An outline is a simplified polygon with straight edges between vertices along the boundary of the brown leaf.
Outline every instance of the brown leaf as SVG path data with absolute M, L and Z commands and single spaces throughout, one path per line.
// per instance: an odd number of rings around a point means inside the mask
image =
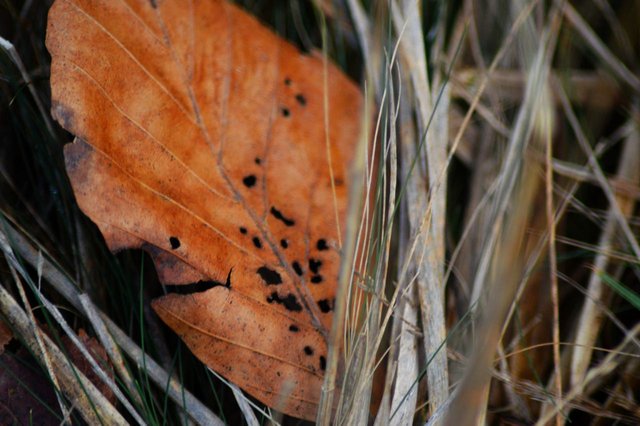
M 170 294 L 154 302 L 154 309 L 202 361 L 260 400 L 291 415 L 312 420 L 315 416 L 327 353 L 326 336 L 330 328 L 340 256 L 338 222 L 343 226 L 349 182 L 348 171 L 358 133 L 362 99 L 359 90 L 331 64 L 327 68 L 327 87 L 325 91 L 323 59 L 303 55 L 239 9 L 223 1 L 57 0 L 50 11 L 47 44 L 51 57 L 52 113 L 56 119 L 79 139 L 65 147 L 66 166 L 80 207 L 99 227 L 112 251 L 135 246 L 149 251 Z M 328 118 L 324 114 L 325 96 L 328 101 Z M 333 170 L 335 197 L 329 167 Z
M 4 351 L 4 349 L 6 345 L 10 343 L 14 336 L 12 331 L 6 323 L 1 319 L 0 320 L 0 356 Z
M 33 424 L 35 419 L 38 425 L 60 425 L 63 416 L 56 398 L 55 390 L 45 372 L 38 367 L 35 359 L 24 347 L 20 347 L 13 353 L 10 349 L 5 353 L 0 353 L 0 425 L 17 424 Z M 66 352 L 69 356 L 69 361 L 95 385 L 112 404 L 116 404 L 117 400 L 110 388 L 100 379 L 86 359 L 68 336 L 63 336 L 61 340 Z M 109 363 L 106 351 L 96 339 L 88 336 L 84 330 L 80 328 L 78 335 L 80 341 L 113 380 L 113 373 Z M 51 335 L 47 328 L 42 329 L 47 335 Z

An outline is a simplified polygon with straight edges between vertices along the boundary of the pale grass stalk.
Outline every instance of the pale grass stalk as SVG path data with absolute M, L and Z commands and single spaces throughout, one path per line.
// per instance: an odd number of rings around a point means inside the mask
M 604 318 L 596 303 L 605 299 L 610 292 L 609 288 L 601 280 L 600 273 L 607 270 L 610 262 L 609 254 L 612 248 L 617 245 L 615 239 L 618 228 L 612 206 L 608 212 L 606 221 L 596 250 L 597 254 L 594 263 L 594 269 L 590 277 L 587 292 L 577 325 L 575 342 L 576 346 L 573 352 L 571 367 L 571 385 L 574 386 L 582 380 L 591 362 L 592 348 L 599 334 Z M 640 136 L 636 129 L 625 142 L 616 178 L 617 181 L 624 182 L 632 186 L 640 186 Z M 622 195 L 616 195 L 616 199 L 626 220 L 633 214 L 635 201 Z
M 228 381 L 211 369 L 207 369 L 230 388 L 248 426 L 258 426 L 260 425 L 254 412 L 253 411 L 252 407 L 258 409 L 260 413 L 270 420 L 272 424 L 278 424 L 269 414 L 260 409 L 246 397 L 238 386 Z
M 418 307 L 416 301 L 418 296 L 416 288 L 410 283 L 399 280 L 397 285 L 405 295 L 401 297 L 395 308 L 394 327 L 398 330 L 397 357 L 393 393 L 390 397 L 390 417 L 387 423 L 391 425 L 407 425 L 412 423 L 417 401 L 417 383 L 419 376 L 418 340 L 416 334 L 418 330 Z M 416 128 L 411 116 L 412 106 L 408 95 L 400 99 L 401 105 L 400 133 L 402 166 L 400 175 L 411 181 L 411 160 L 415 154 L 413 145 L 416 139 Z M 414 197 L 407 185 L 407 194 L 404 205 L 409 217 L 413 217 L 416 215 L 409 212 L 412 207 L 409 200 Z M 399 257 L 411 262 L 411 267 L 417 273 L 419 266 L 415 260 L 410 260 L 403 251 L 403 247 L 399 247 Z M 407 81 L 409 77 L 404 72 L 399 81 Z M 410 221 L 408 232 L 415 228 L 415 224 Z M 395 327 L 396 323 L 400 324 Z
M 398 361 L 399 343 L 401 339 L 401 323 L 398 319 L 401 315 L 401 302 L 388 306 L 388 312 L 393 312 L 394 320 L 391 329 L 391 334 L 386 359 L 387 370 L 385 377 L 385 384 L 381 402 L 374 424 L 380 426 L 389 424 L 391 411 L 391 400 L 395 397 L 391 395 L 399 365 Z M 389 146 L 390 187 L 389 214 L 386 225 L 386 230 L 391 230 L 395 219 L 398 215 L 403 218 L 404 203 L 400 203 L 400 210 L 395 209 L 398 174 L 397 166 L 398 162 L 398 144 L 396 124 L 399 116 L 404 112 L 402 106 L 406 98 L 402 96 L 402 78 L 399 78 L 398 110 L 391 119 L 391 128 Z M 399 220 L 397 234 L 399 239 L 397 261 L 402 265 L 404 253 L 402 249 L 405 245 L 406 239 L 405 220 Z M 396 75 L 402 75 L 396 62 L 393 58 L 389 68 L 389 75 L 393 75 L 393 70 L 397 69 Z M 390 250 L 391 238 L 387 238 L 387 257 Z
M 401 322 L 400 340 L 398 346 L 398 357 L 394 391 L 391 400 L 391 413 L 394 413 L 388 424 L 393 425 L 412 425 L 418 397 L 418 389 L 416 385 L 419 376 L 418 363 L 418 307 L 414 304 L 417 298 L 416 289 L 412 287 L 408 293 L 403 297 L 399 304 L 402 308 L 396 313 Z
M 95 308 L 87 294 L 79 294 L 78 299 L 84 314 L 94 330 L 99 341 L 106 351 L 111 363 L 118 375 L 122 380 L 128 391 L 130 396 L 138 406 L 142 406 L 142 400 L 135 387 L 134 379 L 126 367 L 124 359 L 116 343 L 113 338 L 109 333 L 107 328 L 104 322 Z

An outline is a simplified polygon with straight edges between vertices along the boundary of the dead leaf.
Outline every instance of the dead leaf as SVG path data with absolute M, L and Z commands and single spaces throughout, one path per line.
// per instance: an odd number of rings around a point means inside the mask
M 38 425 L 60 425 L 63 418 L 51 380 L 39 366 L 31 354 L 24 347 L 20 346 L 14 352 L 8 349 L 6 353 L 0 353 L 0 425 L 17 424 L 33 424 L 35 419 Z M 70 362 L 94 384 L 112 404 L 116 404 L 117 400 L 110 388 L 105 384 L 93 370 L 89 362 L 84 357 L 68 336 L 63 336 L 61 340 Z M 105 349 L 96 339 L 88 336 L 84 329 L 79 329 L 78 336 L 80 341 L 113 380 L 113 374 Z M 41 328 L 48 336 L 52 336 L 46 327 Z
M 309 419 L 315 418 L 327 353 L 326 336 L 330 328 L 340 256 L 339 223 L 343 230 L 349 182 L 348 169 L 359 133 L 362 98 L 358 88 L 329 63 L 325 93 L 323 60 L 302 54 L 238 8 L 223 1 L 56 0 L 49 14 L 47 46 L 51 54 L 52 114 L 78 140 L 65 147 L 66 166 L 80 207 L 99 227 L 111 249 L 142 248 L 152 254 L 161 280 L 170 293 L 154 302 L 155 310 L 203 362 L 266 404 L 293 416 Z M 324 114 L 325 96 L 328 103 L 328 118 Z
M 10 343 L 14 336 L 12 331 L 6 323 L 1 319 L 0 320 L 0 356 L 4 351 L 4 349 L 6 345 Z

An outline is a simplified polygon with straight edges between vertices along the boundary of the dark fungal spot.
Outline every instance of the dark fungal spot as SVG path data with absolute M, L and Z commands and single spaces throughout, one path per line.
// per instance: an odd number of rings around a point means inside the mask
M 239 230 L 241 234 L 247 234 L 247 229 L 244 227 L 240 227 Z
M 304 349 L 305 354 L 309 356 L 313 355 L 314 351 L 312 350 L 314 349 L 309 346 L 305 346 Z
M 293 332 L 297 332 L 299 331 L 299 327 L 295 325 L 290 325 L 289 327 L 289 331 Z
M 277 219 L 281 221 L 287 226 L 289 227 L 294 226 L 295 222 L 295 221 L 284 216 L 279 210 L 272 206 L 270 210 L 270 213 Z
M 285 77 L 284 82 L 285 85 L 290 86 L 292 82 L 292 81 L 289 77 Z
M 287 247 L 288 249 L 288 241 L 285 239 L 281 239 L 280 243 L 281 247 L 286 249 Z
M 321 312 L 326 313 L 330 312 L 332 309 L 332 307 L 329 300 L 327 299 L 323 299 L 317 302 L 319 309 L 320 307 Z
M 254 186 L 256 183 L 257 179 L 255 175 L 248 175 L 243 178 L 243 183 L 246 187 L 250 188 Z
M 323 371 L 327 370 L 326 369 L 326 358 L 324 356 L 320 356 L 319 358 L 320 364 L 320 369 Z
M 165 288 L 168 293 L 173 293 L 178 294 L 185 295 L 204 292 L 214 287 L 224 287 L 230 290 L 231 288 L 231 279 L 232 269 L 230 269 L 225 283 L 213 280 L 201 280 L 195 283 L 188 284 L 182 285 L 165 285 Z
M 179 248 L 181 244 L 179 239 L 176 237 L 173 236 L 169 238 L 169 240 L 171 248 L 175 250 L 175 249 Z
M 254 160 L 254 161 L 256 165 L 260 165 L 261 163 L 261 159 L 258 157 L 257 156 Z
M 342 178 L 335 178 L 334 181 L 335 186 L 343 186 L 344 184 L 344 182 Z
M 287 117 L 291 116 L 290 115 L 290 110 L 287 108 L 282 106 L 281 111 L 282 116 Z
M 307 101 L 306 102 L 306 97 L 302 94 L 300 93 L 295 96 L 295 97 L 297 101 L 301 106 L 305 106 Z
M 297 261 L 292 262 L 292 266 L 297 275 L 301 276 L 303 275 L 303 271 L 300 265 Z
M 206 291 L 214 287 L 218 286 L 222 286 L 227 287 L 223 283 L 211 280 L 206 281 L 202 280 L 195 283 L 180 285 L 165 285 L 166 293 L 172 293 L 184 295 L 199 293 Z
M 256 248 L 260 249 L 262 248 L 262 244 L 259 238 L 260 237 L 253 237 L 252 240 L 253 243 Z
M 313 259 L 309 259 L 309 268 L 312 273 L 317 274 L 321 265 L 322 265 L 322 261 L 320 260 Z
M 317 242 L 316 246 L 319 251 L 324 251 L 329 249 L 327 248 L 329 248 L 325 239 L 319 239 Z
M 157 0 L 150 0 L 150 3 L 153 9 L 157 9 Z
M 322 282 L 323 281 L 323 277 L 320 275 L 315 275 L 311 277 L 310 281 L 315 284 L 318 284 Z
M 266 285 L 278 285 L 282 283 L 282 279 L 279 273 L 273 270 L 266 267 L 267 266 L 263 266 L 258 268 L 257 272 L 261 277 L 265 281 Z
M 297 312 L 302 311 L 302 306 L 298 303 L 297 299 L 294 294 L 289 293 L 286 297 L 282 298 L 279 296 L 277 292 L 272 292 L 270 296 L 266 299 L 268 303 L 278 303 L 283 305 L 287 310 Z

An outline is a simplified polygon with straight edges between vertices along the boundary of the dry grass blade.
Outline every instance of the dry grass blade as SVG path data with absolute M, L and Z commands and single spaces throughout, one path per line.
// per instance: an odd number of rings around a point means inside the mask
M 101 318 L 87 294 L 79 294 L 78 299 L 87 318 L 91 324 L 100 342 L 107 352 L 109 358 L 113 366 L 124 383 L 132 399 L 140 406 L 142 402 L 140 397 L 136 391 L 134 381 L 130 373 L 125 366 L 125 362 L 116 343 L 110 335 L 104 322 Z
M 418 307 L 415 302 L 418 296 L 415 280 L 400 276 L 398 286 L 400 297 L 399 301 L 395 306 L 394 325 L 393 329 L 397 334 L 392 335 L 392 344 L 397 354 L 392 359 L 397 362 L 392 383 L 394 384 L 393 392 L 390 403 L 390 416 L 387 420 L 390 424 L 399 425 L 410 424 L 416 408 L 417 398 L 417 388 L 416 384 L 419 378 L 418 333 Z M 411 167 L 410 159 L 413 158 L 414 151 L 412 147 L 416 138 L 415 124 L 411 119 L 411 105 L 409 96 L 401 98 L 400 131 L 400 153 L 403 161 L 400 171 L 401 176 L 407 177 L 411 175 L 410 171 Z M 399 258 L 411 265 L 412 277 L 419 268 L 418 262 L 401 248 Z M 404 205 L 410 219 L 419 220 L 409 211 L 413 207 L 409 204 L 413 194 L 409 189 Z M 416 225 L 411 223 L 407 230 L 399 235 L 405 240 L 409 240 L 416 233 L 411 231 L 415 229 Z M 403 78 L 406 83 L 402 86 L 407 86 L 408 75 L 404 74 Z

